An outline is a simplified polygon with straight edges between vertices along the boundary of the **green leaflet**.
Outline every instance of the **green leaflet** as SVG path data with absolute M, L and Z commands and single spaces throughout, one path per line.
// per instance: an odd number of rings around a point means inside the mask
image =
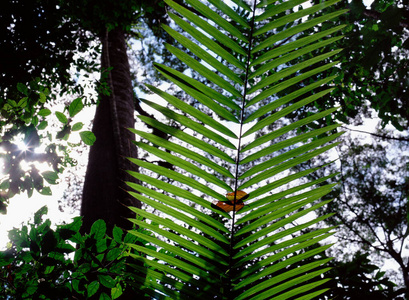
M 183 211 L 195 217 L 196 219 L 204 224 L 203 226 L 209 225 L 207 230 L 219 237 L 220 241 L 225 241 L 225 237 L 214 231 L 213 227 L 220 231 L 229 232 L 228 229 L 209 216 L 184 203 L 172 198 L 142 186 L 138 184 L 128 182 L 128 185 L 138 192 L 143 193 L 146 195 L 161 201 L 173 207 Z M 197 201 L 197 197 L 190 193 L 182 189 L 166 183 L 162 182 L 161 183 L 162 186 L 166 186 L 162 189 L 171 192 L 175 195 L 179 196 L 180 195 L 186 199 L 194 201 L 200 205 L 202 202 Z M 145 180 L 151 184 L 155 184 L 154 179 L 146 175 L 135 172 L 127 171 L 136 178 L 140 180 Z M 206 203 L 205 207 L 208 206 L 208 202 L 201 200 Z M 158 184 L 159 180 L 156 180 L 156 184 Z
M 241 258 L 241 259 L 236 262 L 237 266 L 247 261 L 251 261 L 255 259 L 278 249 L 287 247 L 295 244 L 309 239 L 314 236 L 320 236 L 321 234 L 329 232 L 332 228 L 327 228 L 321 229 L 301 235 L 297 236 L 298 237 L 287 239 L 292 236 L 290 234 L 296 233 L 310 226 L 317 221 L 313 220 L 290 228 L 276 233 L 262 240 L 263 245 L 267 245 L 275 241 L 288 237 L 284 242 L 281 242 L 275 245 L 260 251 L 254 252 L 257 248 L 257 246 L 250 245 L 249 247 L 246 247 L 245 251 L 241 251 L 241 255 L 251 254 Z M 320 216 L 319 221 L 321 221 L 328 217 L 326 214 L 325 218 L 321 217 Z
M 202 64 L 195 59 L 173 46 L 167 45 L 167 49 L 177 57 L 188 66 L 195 70 L 206 78 L 210 81 L 216 84 L 221 88 L 227 91 L 231 94 L 236 97 L 240 97 L 241 93 L 237 90 L 229 83 L 214 72 L 210 70 Z
M 193 188 L 198 190 L 212 197 L 221 201 L 226 199 L 221 195 L 212 189 L 207 186 L 200 183 L 198 181 L 174 171 L 154 164 L 145 162 L 140 160 L 129 158 L 131 161 L 140 166 L 162 175 L 164 175 L 171 179 L 179 181 L 181 183 L 188 185 Z M 133 172 L 129 171 L 134 177 L 138 176 Z M 231 190 L 229 186 L 229 190 Z M 197 168 L 194 169 L 197 170 Z M 153 148 L 148 148 L 151 149 Z
M 167 214 L 176 218 L 200 230 L 200 231 L 213 236 L 221 242 L 228 243 L 228 241 L 225 237 L 210 226 L 207 226 L 206 222 L 208 219 L 194 209 L 183 203 L 173 198 L 157 192 L 153 191 L 141 186 L 136 184 L 129 183 L 127 184 L 137 191 L 145 194 L 160 201 L 160 202 L 156 202 L 148 200 L 151 206 L 156 209 L 163 209 L 164 205 L 161 202 L 166 204 L 170 207 L 165 209 Z M 182 210 L 198 218 L 200 220 L 196 220 L 181 212 Z
M 199 18 L 191 12 L 181 6 L 170 0 L 164 0 L 167 4 L 189 20 L 194 23 L 218 41 L 233 50 L 243 55 L 246 55 L 246 52 L 238 45 L 239 44 L 228 37 L 228 36 L 222 33 L 214 27 L 210 25 L 206 22 Z
M 137 208 L 130 207 L 130 209 L 137 213 L 139 215 L 147 219 L 154 221 L 160 221 L 162 226 L 163 225 L 183 235 L 194 240 L 204 246 L 220 254 L 228 255 L 226 251 L 222 247 L 218 245 L 214 242 L 199 235 L 199 234 L 192 232 L 192 231 L 174 223 L 174 222 L 168 219 L 163 219 L 145 211 Z M 141 200 L 149 201 L 147 197 L 144 197 L 138 194 L 131 192 L 134 197 Z
M 137 220 L 132 220 L 132 222 L 139 226 L 150 230 L 151 231 L 167 237 L 169 239 L 175 242 L 181 246 L 188 248 L 192 250 L 196 253 L 212 260 L 217 260 L 222 264 L 227 265 L 227 263 L 223 257 L 214 252 L 210 252 L 201 246 L 191 242 L 181 237 L 180 236 L 159 228 L 158 226 L 155 226 L 146 222 L 141 221 Z M 133 231 L 130 232 L 133 233 Z
M 302 17 L 312 14 L 316 12 L 332 5 L 340 1 L 341 0 L 329 0 L 331 1 L 322 2 L 308 8 L 299 10 L 289 15 L 285 15 L 285 16 L 268 23 L 256 32 L 255 35 L 256 36 L 272 30 L 278 27 L 285 25 L 290 22 L 294 21 Z M 266 12 L 262 19 L 260 16 L 259 21 L 264 20 L 265 17 L 271 14 L 277 13 L 277 12 L 284 8 L 277 9 L 274 5 L 270 10 L 266 11 Z M 286 4 L 288 3 L 283 3 Z
M 306 271 L 310 271 L 310 270 L 319 266 L 324 263 L 329 261 L 332 259 L 326 259 L 320 261 L 314 262 L 303 266 L 290 271 L 286 273 L 286 276 L 280 276 L 276 283 L 280 280 L 282 281 L 297 274 L 300 274 Z M 238 289 L 252 283 L 260 278 L 260 277 L 267 276 L 274 272 L 278 270 L 277 266 L 267 268 L 260 272 L 257 277 L 251 277 L 247 278 L 239 283 L 235 288 Z M 300 249 L 305 248 L 313 244 L 318 242 L 323 239 L 329 237 L 329 235 L 323 235 L 322 237 L 313 239 L 307 242 L 301 243 L 296 247 L 292 247 L 288 248 L 275 257 L 274 260 L 276 260 L 279 256 L 283 257 L 295 251 L 295 249 Z M 263 287 L 262 283 L 259 288 Z M 288 266 L 289 262 L 286 262 Z M 310 255 L 311 257 L 311 252 Z
M 289 102 L 320 86 L 327 83 L 335 78 L 337 76 L 331 76 L 331 77 L 320 80 L 314 83 L 308 85 L 274 101 L 268 104 L 263 106 L 263 108 L 256 111 L 247 117 L 245 121 L 247 123 L 270 112 L 284 104 Z M 257 96 L 250 101 L 247 105 L 257 103 Z M 276 90 L 281 91 L 283 87 L 278 87 L 280 84 L 276 86 Z M 297 80 L 298 82 L 298 78 L 296 76 Z
M 252 62 L 250 66 L 254 66 L 273 58 L 277 57 L 282 54 L 287 53 L 295 49 L 309 44 L 340 30 L 344 28 L 347 25 L 340 25 L 333 28 L 328 29 L 324 31 L 316 33 L 316 34 L 304 37 L 288 43 L 278 48 L 274 51 L 270 51 L 263 54 L 257 58 Z
M 187 127 L 192 129 L 201 134 L 211 139 L 216 141 L 227 148 L 236 149 L 236 147 L 229 141 L 225 138 L 214 132 L 206 128 L 202 125 L 180 114 L 178 114 L 173 111 L 169 109 L 156 104 L 150 101 L 146 100 L 140 100 L 144 103 L 155 109 L 170 119 L 172 119 Z
M 236 117 L 229 111 L 223 107 L 214 102 L 211 98 L 199 91 L 193 86 L 189 84 L 185 84 L 184 79 L 180 80 L 180 77 L 174 78 L 177 76 L 170 76 L 165 73 L 161 73 L 166 77 L 180 87 L 187 93 L 193 97 L 201 103 L 209 108 L 218 115 L 220 119 L 225 119 L 231 121 L 235 123 L 239 123 Z
M 321 203 L 320 203 L 313 206 L 312 207 L 289 216 L 284 219 L 282 219 L 263 229 L 261 233 L 257 232 L 257 235 L 254 234 L 251 236 L 242 240 L 241 239 L 241 244 L 237 244 L 236 247 L 240 247 L 244 245 L 255 241 L 259 238 L 272 232 L 276 231 L 287 224 L 296 220 L 299 218 L 304 216 L 310 212 L 330 202 L 331 201 L 326 201 Z M 236 257 L 236 258 L 240 257 L 241 253 L 239 253 Z M 317 221 L 318 220 L 314 220 L 314 225 Z M 262 253 L 258 254 L 261 256 L 264 254 Z M 276 214 L 277 217 L 280 214 Z M 327 218 L 330 215 L 326 215 Z M 258 257 L 259 256 L 257 255 L 254 257 Z M 304 201 L 307 202 L 309 201 Z M 259 243 L 262 244 L 264 243 Z
M 307 1 L 305 0 L 291 0 L 286 2 L 270 7 L 270 9 L 266 10 L 261 14 L 255 18 L 255 21 L 261 21 L 278 14 L 284 12 L 289 9 L 291 9 Z M 256 6 L 258 7 L 262 7 L 262 6 L 271 4 L 276 2 L 269 0 L 271 1 L 259 2 L 261 3 Z
M 287 68 L 284 69 L 268 77 L 263 80 L 258 84 L 252 87 L 248 92 L 250 94 L 270 85 L 279 80 L 310 66 L 316 63 L 326 59 L 330 57 L 339 53 L 343 49 L 338 49 L 340 50 L 335 50 L 315 57 L 305 61 L 301 63 L 299 63 L 294 66 Z
M 274 144 L 268 147 L 263 148 L 259 151 L 253 154 L 248 156 L 241 161 L 241 165 L 255 160 L 268 155 L 292 145 L 302 141 L 306 141 L 310 138 L 315 137 L 325 132 L 331 131 L 337 128 L 342 124 L 335 124 L 329 126 L 308 132 L 285 140 Z
M 252 49 L 252 54 L 266 48 L 274 44 L 274 43 L 292 36 L 303 31 L 315 26 L 323 22 L 339 16 L 347 12 L 347 10 L 341 10 L 336 12 L 335 12 L 307 21 L 296 26 L 290 28 L 268 38 L 261 43 L 259 45 Z
M 268 224 L 273 221 L 279 219 L 295 210 L 305 206 L 316 200 L 320 198 L 315 195 L 304 200 L 290 204 L 283 209 L 278 209 L 273 213 L 267 214 L 262 217 L 256 221 L 251 224 L 247 230 L 247 232 L 252 231 L 260 226 L 260 224 Z M 329 191 L 324 191 L 319 194 L 321 197 L 326 195 Z M 247 233 L 242 230 L 240 231 L 239 231 L 238 235 L 245 233 Z M 281 202 L 278 203 L 282 204 L 287 204 L 285 203 L 289 201 L 285 201 Z M 292 197 L 290 199 L 293 200 Z
M 204 281 L 195 280 L 194 278 L 192 281 L 192 277 L 185 273 L 173 268 L 171 268 L 167 265 L 161 264 L 155 261 L 146 259 L 138 255 L 130 254 L 130 256 L 137 260 L 142 262 L 146 266 L 153 268 L 159 271 L 163 272 L 163 274 L 168 274 L 173 276 L 179 280 L 184 283 L 190 282 L 193 286 L 193 288 L 190 288 L 184 284 L 184 288 L 180 291 L 183 293 L 184 292 L 188 294 L 194 293 L 197 296 L 201 294 L 201 293 L 197 291 L 198 287 L 202 288 L 207 291 L 212 291 L 212 286 L 208 282 Z M 166 283 L 170 283 L 172 281 L 165 279 L 161 279 Z
M 147 233 L 130 232 L 153 247 L 130 244 L 141 255 L 131 255 L 144 263 L 135 267 L 141 275 L 135 279 L 151 297 L 183 299 L 195 297 L 199 299 L 271 299 L 304 298 L 321 294 L 325 289 L 316 288 L 328 279 L 313 280 L 328 270 L 325 266 L 329 259 L 316 259 L 317 255 L 329 248 L 319 244 L 333 233 L 333 228 L 312 228 L 333 214 L 308 217 L 330 202 L 323 199 L 335 188 L 334 177 L 338 174 L 327 174 L 312 181 L 306 180 L 324 170 L 328 163 L 322 161 L 321 166 L 303 169 L 301 165 L 338 145 L 335 140 L 343 133 L 337 132 L 338 124 L 317 125 L 322 118 L 329 120 L 336 107 L 318 112 L 314 105 L 322 97 L 329 97 L 334 88 L 332 81 L 337 77 L 330 69 L 338 63 L 332 59 L 342 50 L 327 51 L 326 47 L 338 41 L 340 37 L 330 37 L 345 26 L 329 27 L 328 22 L 344 13 L 344 10 L 321 14 L 316 14 L 335 4 L 338 0 L 323 1 L 311 7 L 299 8 L 304 0 L 246 2 L 241 0 L 226 2 L 214 0 L 186 0 L 183 5 L 170 0 L 164 0 L 173 9 L 169 16 L 179 28 L 163 27 L 177 42 L 166 48 L 186 66 L 187 70 L 174 70 L 164 64 L 154 64 L 161 75 L 172 83 L 178 97 L 151 85 L 147 87 L 168 103 L 162 106 L 152 101 L 140 100 L 160 113 L 160 117 L 138 116 L 154 133 L 131 129 L 138 137 L 136 145 L 140 151 L 140 159 L 128 158 L 139 167 L 139 172 L 127 171 L 143 185 L 128 183 L 135 191 L 129 193 L 146 205 L 147 209 L 131 208 L 140 218 L 130 220 Z M 220 212 L 215 208 L 230 206 L 234 202 L 222 194 L 238 189 L 249 193 L 240 212 Z M 285 125 L 273 131 L 268 131 L 273 123 L 283 120 Z M 323 23 L 326 25 L 302 36 L 303 32 Z M 299 117 L 289 121 L 285 119 L 295 115 Z M 309 125 L 315 130 L 304 130 Z M 160 137 L 153 134 L 160 131 Z M 161 121 L 164 116 L 169 121 Z
M 140 246 L 133 244 L 129 244 L 129 246 L 140 252 L 144 253 L 152 257 L 154 257 L 158 259 L 163 260 L 175 266 L 189 274 L 190 276 L 194 275 L 199 276 L 205 276 L 207 275 L 205 271 L 204 271 L 199 268 L 195 267 L 190 264 L 179 259 L 173 257 L 164 253 L 158 252 L 155 251 L 146 247 Z M 205 278 L 201 280 L 206 282 L 209 277 L 205 277 Z M 207 282 L 208 284 L 211 282 Z
M 215 53 L 228 62 L 238 68 L 245 70 L 244 66 L 237 58 L 227 51 L 217 43 L 195 28 L 187 23 L 177 16 L 169 12 L 169 15 L 184 31 L 188 33 L 199 42 L 204 46 Z
M 169 95 L 169 94 L 162 91 L 153 86 L 148 85 L 149 88 L 154 92 L 165 99 L 171 104 L 192 116 L 203 122 L 211 127 L 228 136 L 232 138 L 238 138 L 233 132 L 223 125 L 205 114 L 203 112 L 199 111 L 173 96 Z
M 185 171 L 197 176 L 200 176 L 208 182 L 217 185 L 225 190 L 229 190 L 231 188 L 227 184 L 212 174 L 207 173 L 205 174 L 200 168 L 185 160 L 164 151 L 157 149 L 157 148 L 144 143 L 138 142 L 133 143 L 140 148 L 153 154 L 157 156 L 174 165 L 179 167 Z
M 208 87 L 202 83 L 187 76 L 182 73 L 172 69 L 164 65 L 159 64 L 155 64 L 156 68 L 163 74 L 166 74 L 168 78 L 173 77 L 178 78 L 178 81 L 184 83 L 185 85 L 193 88 L 205 95 L 226 106 L 231 108 L 233 110 L 240 110 L 240 107 L 229 98 L 221 94 L 213 89 Z M 238 122 L 238 120 L 235 121 Z
M 148 133 L 141 131 L 131 129 L 132 132 L 139 135 L 139 136 L 144 138 L 152 143 L 165 148 L 170 151 L 178 153 L 184 156 L 184 157 L 200 163 L 209 167 L 218 172 L 224 176 L 233 178 L 234 176 L 228 171 L 202 155 L 198 154 L 196 151 L 192 151 L 185 148 L 175 143 L 170 142 L 153 134 Z
M 246 136 L 250 134 L 260 130 L 264 127 L 269 125 L 281 118 L 294 111 L 324 96 L 332 91 L 334 89 L 328 89 L 318 93 L 301 100 L 296 103 L 295 103 L 290 106 L 286 107 L 281 110 L 258 122 L 252 127 L 243 134 L 243 136 Z
M 191 5 L 201 13 L 203 14 L 211 20 L 223 28 L 229 33 L 242 41 L 248 43 L 248 41 L 246 37 L 237 28 L 227 21 L 221 16 L 199 1 L 197 0 L 186 0 L 187 3 Z M 240 19 L 245 22 L 244 23 L 246 27 L 250 27 L 249 26 L 244 20 L 245 19 Z M 213 4 L 218 3 L 215 1 L 213 1 Z M 222 5 L 219 5 L 219 7 L 223 7 Z M 225 9 L 226 11 L 226 4 L 224 7 Z
M 226 66 L 220 62 L 206 51 L 187 38 L 172 29 L 168 26 L 164 26 L 164 28 L 170 35 L 176 39 L 178 39 L 181 44 L 190 50 L 194 54 L 199 58 L 216 68 L 216 70 L 227 76 L 232 80 L 239 84 L 243 84 L 243 80 L 242 80 L 232 71 Z
M 322 48 L 332 43 L 333 43 L 342 38 L 343 37 L 333 37 L 335 38 L 330 38 L 324 41 L 318 42 L 300 49 L 301 50 L 291 52 L 276 59 L 272 60 L 269 62 L 264 64 L 258 68 L 256 72 L 255 72 L 249 77 L 252 78 L 256 77 L 274 68 L 278 67 L 283 64 L 285 64 L 298 57 L 305 54 L 320 48 Z
M 199 273 L 204 271 L 209 271 L 215 274 L 220 274 L 222 271 L 214 266 L 207 264 L 205 260 L 194 255 L 186 252 L 182 250 L 178 247 L 171 245 L 168 243 L 160 240 L 156 238 L 149 235 L 144 234 L 134 230 L 128 232 L 146 241 L 156 245 L 165 249 L 173 254 L 177 255 L 184 260 L 191 262 L 192 263 L 187 265 L 186 271 L 189 271 L 189 267 L 194 264 L 196 268 L 195 270 Z M 179 268 L 183 269 L 183 265 Z M 157 258 L 161 258 L 158 255 Z
M 317 180 L 296 186 L 288 189 L 284 191 L 267 196 L 259 200 L 252 202 L 251 205 L 252 208 L 258 208 L 256 207 L 266 204 L 270 204 L 265 206 L 261 209 L 253 210 L 249 213 L 245 215 L 241 218 L 237 220 L 237 225 L 256 218 L 265 214 L 270 211 L 274 208 L 273 202 L 280 198 L 294 193 L 299 192 L 307 188 L 315 185 L 329 179 L 334 177 L 335 175 L 331 174 L 331 175 L 321 178 Z M 288 183 L 300 178 L 313 172 L 302 171 L 298 173 L 287 176 L 282 179 L 275 181 L 271 184 L 269 184 L 269 188 L 276 186 L 280 186 L 284 183 Z M 299 197 L 303 196 L 308 192 L 297 195 L 293 197 Z M 318 188 L 314 191 L 318 192 Z M 329 185 L 330 188 L 334 185 Z
M 306 161 L 320 154 L 325 152 L 338 145 L 337 143 L 333 143 L 310 152 L 304 154 L 287 161 L 270 169 L 264 171 L 247 181 L 240 187 L 244 189 L 255 184 L 255 183 L 280 173 L 288 169 Z M 258 191 L 266 191 L 266 189 L 259 188 Z M 245 177 L 243 174 L 240 178 L 241 179 Z M 247 175 L 249 174 L 244 174 Z
M 242 150 L 243 152 L 249 150 L 266 142 L 271 141 L 276 138 L 282 135 L 283 134 L 300 127 L 301 126 L 308 124 L 313 121 L 317 120 L 324 117 L 337 110 L 339 108 L 337 107 L 324 111 L 295 122 L 291 124 L 285 126 L 275 131 L 273 131 L 269 133 L 258 138 L 249 144 L 245 146 Z
M 246 106 L 247 107 L 264 99 L 284 90 L 285 89 L 312 76 L 313 75 L 318 74 L 329 69 L 337 64 L 339 62 L 333 62 L 317 68 L 287 80 L 279 83 L 269 88 L 265 89 L 258 94 L 247 103 Z M 253 118 L 249 118 L 251 119 L 245 121 L 246 123 Z M 254 117 L 253 115 L 250 117 Z
M 288 151 L 282 154 L 272 158 L 262 163 L 261 163 L 244 173 L 240 178 L 247 178 L 256 173 L 264 171 L 273 166 L 278 165 L 290 160 L 290 159 L 298 157 L 299 158 L 303 157 L 304 153 L 307 151 L 315 148 L 333 140 L 340 136 L 344 132 L 341 132 L 313 141 L 310 143 Z M 296 138 L 292 141 L 297 140 Z M 331 146 L 333 145 L 328 145 Z
M 239 15 L 238 15 L 227 5 L 224 2 L 216 0 L 210 0 L 208 1 L 220 10 L 229 17 L 241 25 L 247 28 L 250 28 L 250 26 L 244 18 Z M 241 1 L 241 2 L 245 3 L 242 1 Z
M 159 122 L 154 119 L 144 116 L 137 116 L 147 124 L 175 137 L 200 149 L 231 163 L 234 163 L 234 160 L 224 152 L 213 146 L 197 138 L 185 133 L 182 131 L 167 125 L 163 124 Z

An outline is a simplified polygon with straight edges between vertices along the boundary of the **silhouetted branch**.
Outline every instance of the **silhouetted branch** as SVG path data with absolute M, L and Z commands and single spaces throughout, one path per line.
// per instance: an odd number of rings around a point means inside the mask
M 340 127 L 348 130 L 362 133 L 371 135 L 384 139 L 388 139 L 402 141 L 409 142 L 409 138 L 401 137 L 395 137 L 373 133 L 360 130 L 355 129 L 351 129 L 344 126 L 342 126 Z

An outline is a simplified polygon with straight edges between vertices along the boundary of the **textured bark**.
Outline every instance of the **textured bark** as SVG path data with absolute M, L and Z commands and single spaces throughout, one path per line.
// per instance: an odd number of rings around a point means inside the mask
M 82 231 L 89 232 L 92 224 L 99 219 L 103 219 L 107 224 L 108 233 L 110 234 L 114 225 L 127 229 L 130 227 L 130 222 L 125 219 L 134 215 L 125 207 L 131 205 L 140 207 L 140 202 L 130 196 L 125 190 L 129 190 L 124 181 L 136 181 L 124 171 L 131 170 L 137 171 L 136 166 L 128 161 L 125 157 L 137 157 L 137 147 L 130 141 L 134 140 L 134 135 L 126 128 L 133 128 L 135 123 L 133 93 L 128 57 L 126 51 L 125 37 L 123 31 L 118 28 L 111 31 L 101 38 L 102 46 L 102 57 L 101 62 L 102 72 L 111 67 L 106 80 L 110 91 L 109 95 L 100 94 L 100 102 L 97 108 L 93 124 L 93 132 L 96 137 L 96 141 L 90 149 L 89 158 L 84 184 L 81 209 L 81 216 L 83 216 L 83 224 Z

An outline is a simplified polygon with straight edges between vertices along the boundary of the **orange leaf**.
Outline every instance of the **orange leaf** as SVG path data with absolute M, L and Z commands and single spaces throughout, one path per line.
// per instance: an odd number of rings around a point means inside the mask
M 236 199 L 236 202 L 241 202 L 249 197 L 249 196 L 250 195 L 245 192 L 240 190 L 235 193 L 236 192 L 227 193 L 226 196 L 228 200 L 233 201 Z
M 230 202 L 227 202 L 217 201 L 216 200 L 212 202 L 211 207 L 218 210 L 226 212 L 230 212 L 234 209 L 236 212 L 240 210 L 244 207 L 244 203 L 236 203 L 236 205 L 234 205 Z

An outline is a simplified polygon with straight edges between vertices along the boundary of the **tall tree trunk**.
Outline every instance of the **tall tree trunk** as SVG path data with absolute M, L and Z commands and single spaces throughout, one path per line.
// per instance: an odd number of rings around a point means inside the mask
M 108 233 L 110 234 L 114 225 L 127 229 L 130 227 L 130 222 L 125 219 L 133 216 L 127 206 L 131 205 L 140 207 L 140 202 L 133 198 L 126 192 L 127 188 L 125 181 L 136 181 L 124 171 L 131 170 L 137 171 L 137 167 L 128 161 L 125 157 L 137 157 L 137 147 L 130 141 L 134 140 L 134 135 L 126 128 L 133 128 L 135 123 L 133 93 L 129 64 L 124 33 L 119 27 L 101 37 L 102 46 L 101 71 L 102 77 L 101 81 L 109 86 L 109 95 L 100 91 L 100 102 L 97 107 L 93 125 L 93 132 L 96 137 L 96 141 L 90 149 L 89 158 L 84 184 L 81 209 L 81 216 L 83 216 L 83 224 L 82 231 L 89 232 L 93 222 L 102 218 L 107 224 Z

